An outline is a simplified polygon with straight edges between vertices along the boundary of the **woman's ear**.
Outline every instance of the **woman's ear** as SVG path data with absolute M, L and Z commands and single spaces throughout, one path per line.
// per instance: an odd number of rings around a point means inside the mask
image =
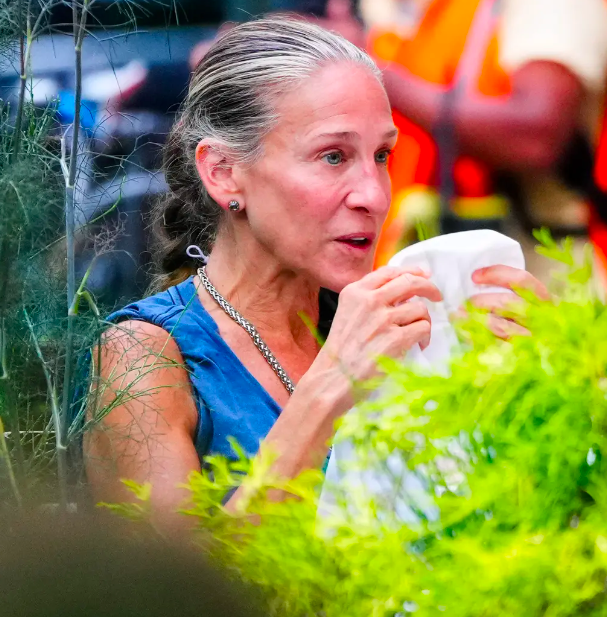
M 210 196 L 224 209 L 228 209 L 229 203 L 234 201 L 243 202 L 234 175 L 234 161 L 227 153 L 225 146 L 216 140 L 207 138 L 198 143 L 195 154 L 196 168 L 203 183 Z

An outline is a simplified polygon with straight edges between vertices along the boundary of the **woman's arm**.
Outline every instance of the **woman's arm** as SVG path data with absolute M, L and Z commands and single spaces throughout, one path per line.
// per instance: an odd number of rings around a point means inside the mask
M 512 74 L 512 94 L 501 97 L 490 97 L 466 92 L 457 102 L 452 112 L 455 130 L 462 149 L 469 153 L 480 157 L 497 167 L 514 170 L 547 169 L 555 164 L 579 121 L 579 114 L 584 95 L 582 82 L 565 67 L 555 62 L 533 60 Z M 392 66 L 384 72 L 385 83 L 392 106 L 402 114 L 430 132 L 436 127 L 446 92 L 444 88 L 424 81 L 415 77 L 402 68 Z
M 130 479 L 141 483 L 148 482 L 152 484 L 152 504 L 158 519 L 170 522 L 179 519 L 175 511 L 188 495 L 186 491 L 177 487 L 181 483 L 185 483 L 190 472 L 201 468 L 194 444 L 194 436 L 197 420 L 197 412 L 191 391 L 189 379 L 176 343 L 165 330 L 145 322 L 129 321 L 107 330 L 102 342 L 99 367 L 95 367 L 97 407 L 101 412 L 90 411 L 90 416 L 105 413 L 85 436 L 84 445 L 86 468 L 93 495 L 97 501 L 120 502 L 131 498 L 120 479 Z
M 87 474 L 95 500 L 113 503 L 133 499 L 120 479 L 152 484 L 151 500 L 155 521 L 163 527 L 180 528 L 186 523 L 176 512 L 190 494 L 179 487 L 193 470 L 200 470 L 200 461 L 194 446 L 194 434 L 198 415 L 192 394 L 190 383 L 178 346 L 165 330 L 146 322 L 130 321 L 108 330 L 103 339 L 97 385 L 97 404 L 102 416 L 85 437 L 84 445 Z M 333 423 L 339 412 L 348 408 L 350 386 L 343 376 L 336 376 L 333 365 L 328 365 L 324 373 L 320 368 L 303 379 L 264 443 L 280 455 L 275 466 L 281 476 L 294 477 L 304 469 L 321 465 L 327 453 L 327 444 L 333 433 Z
M 193 440 L 197 415 L 189 381 L 177 345 L 163 329 L 143 322 L 126 322 L 109 330 L 102 344 L 97 391 L 100 410 L 109 405 L 110 410 L 85 437 L 85 451 L 87 473 L 96 499 L 113 502 L 128 499 L 128 494 L 120 482 L 123 478 L 152 483 L 152 505 L 161 523 L 179 523 L 179 517 L 174 513 L 187 497 L 187 491 L 178 488 L 192 471 L 201 469 Z M 427 309 L 420 301 L 403 302 L 416 295 L 440 301 L 440 292 L 424 277 L 399 268 L 383 267 L 344 289 L 332 329 L 325 346 L 303 378 L 262 445 L 277 453 L 273 471 L 286 478 L 293 478 L 306 469 L 321 465 L 325 458 L 336 420 L 353 405 L 352 382 L 371 377 L 376 370 L 376 358 L 383 355 L 400 356 L 417 343 L 428 345 L 430 325 Z M 239 497 L 238 490 L 227 504 L 233 508 Z
M 133 499 L 120 479 L 127 479 L 152 485 L 151 500 L 155 522 L 163 527 L 182 528 L 186 522 L 176 512 L 188 497 L 188 492 L 180 487 L 192 471 L 201 469 L 194 442 L 197 413 L 189 381 L 178 346 L 165 330 L 146 322 L 130 321 L 108 330 L 103 339 L 96 389 L 98 409 L 106 412 L 86 435 L 84 445 L 87 474 L 95 500 L 115 503 Z M 343 376 L 336 376 L 333 365 L 327 365 L 325 372 L 320 368 L 301 380 L 296 391 L 264 443 L 280 455 L 275 466 L 281 476 L 292 478 L 305 469 L 321 465 L 327 453 L 327 444 L 333 433 L 333 423 L 340 411 L 348 407 L 350 386 Z M 237 492 L 230 502 L 233 506 L 238 498 Z

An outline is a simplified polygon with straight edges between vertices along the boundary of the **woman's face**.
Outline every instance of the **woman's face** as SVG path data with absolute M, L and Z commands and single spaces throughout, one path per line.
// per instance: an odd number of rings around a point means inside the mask
M 391 192 L 387 163 L 397 135 L 385 90 L 366 68 L 344 62 L 323 68 L 281 99 L 277 107 L 279 122 L 263 142 L 263 155 L 254 165 L 242 170 L 239 183 L 246 208 L 247 218 L 253 238 L 286 269 L 314 280 L 322 286 L 338 292 L 348 284 L 359 279 L 372 269 L 374 252 L 380 229 L 389 209 Z

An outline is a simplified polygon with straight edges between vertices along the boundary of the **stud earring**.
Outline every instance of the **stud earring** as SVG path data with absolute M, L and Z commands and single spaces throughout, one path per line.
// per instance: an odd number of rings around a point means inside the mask
M 228 207 L 230 211 L 236 212 L 240 210 L 240 204 L 238 201 L 234 200 L 233 200 L 229 202 Z

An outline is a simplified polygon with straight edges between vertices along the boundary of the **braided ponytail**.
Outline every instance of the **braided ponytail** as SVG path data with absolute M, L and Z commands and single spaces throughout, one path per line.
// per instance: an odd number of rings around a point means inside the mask
M 183 148 L 179 123 L 170 132 L 164 151 L 163 170 L 170 191 L 157 201 L 152 212 L 152 221 L 155 244 L 153 252 L 156 270 L 159 274 L 154 284 L 155 289 L 165 289 L 182 281 L 194 273 L 200 264 L 186 253 L 190 245 L 198 245 L 204 254 L 209 254 L 218 230 L 223 211 L 208 194 L 197 174 L 193 161 L 188 158 Z

